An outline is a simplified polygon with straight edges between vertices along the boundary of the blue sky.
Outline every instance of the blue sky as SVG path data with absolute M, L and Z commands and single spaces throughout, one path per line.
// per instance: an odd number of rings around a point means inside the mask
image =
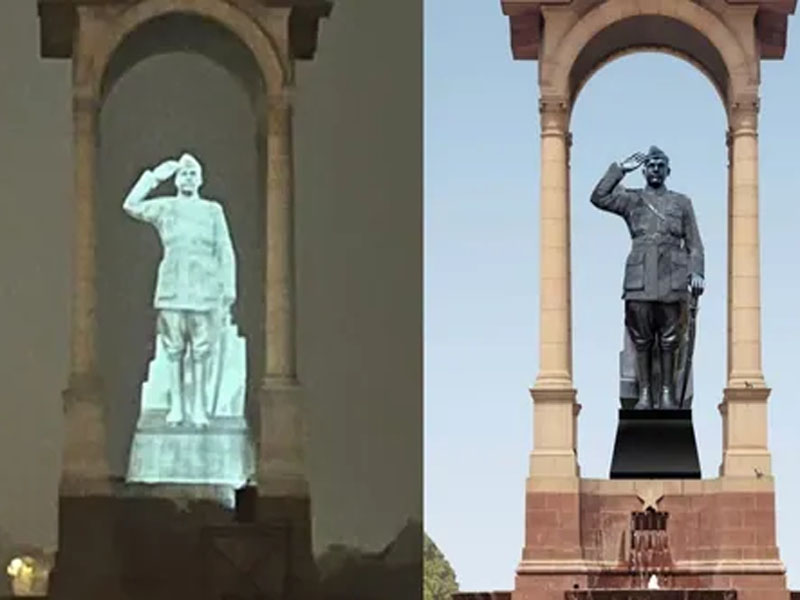
M 425 528 L 452 563 L 463 590 L 511 589 L 523 542 L 525 478 L 532 441 L 532 405 L 528 391 L 538 367 L 538 239 L 539 133 L 537 63 L 511 58 L 507 20 L 498 1 L 430 0 L 425 3 Z M 691 65 L 669 55 L 640 53 L 614 61 L 596 73 L 578 97 L 572 120 L 572 238 L 574 379 L 583 409 L 579 419 L 579 459 L 584 477 L 607 478 L 616 425 L 618 353 L 622 342 L 622 304 L 619 296 L 623 262 L 630 243 L 621 219 L 598 211 L 588 203 L 591 189 L 610 163 L 655 143 L 670 154 L 673 174 L 667 185 L 691 196 L 706 248 L 707 290 L 701 304 L 696 355 L 695 425 L 704 477 L 716 477 L 721 457 L 721 422 L 717 408 L 725 382 L 726 157 L 724 109 L 710 82 Z M 790 508 L 800 504 L 800 475 L 795 458 L 800 452 L 797 390 L 800 289 L 800 198 L 795 137 L 800 130 L 795 106 L 800 93 L 800 47 L 800 17 L 791 18 L 787 59 L 762 64 L 760 142 L 763 366 L 770 387 L 769 440 L 777 489 L 779 547 L 789 572 L 789 586 L 800 588 L 800 521 Z M 639 186 L 641 175 L 632 173 L 625 183 Z

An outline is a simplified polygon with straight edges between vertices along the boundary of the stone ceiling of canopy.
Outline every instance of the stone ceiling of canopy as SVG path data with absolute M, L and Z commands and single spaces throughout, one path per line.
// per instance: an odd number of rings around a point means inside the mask
M 581 88 L 594 72 L 618 56 L 639 50 L 659 50 L 682 57 L 698 67 L 709 78 L 727 106 L 741 98 L 757 95 L 760 74 L 759 63 L 761 59 L 782 59 L 786 49 L 788 16 L 796 10 L 796 0 L 668 0 L 501 0 L 503 11 L 509 18 L 513 57 L 520 60 L 537 60 L 539 64 L 539 83 L 543 97 L 558 97 L 571 106 Z
M 259 66 L 269 88 L 276 89 L 293 80 L 292 61 L 312 59 L 316 51 L 319 21 L 330 14 L 333 4 L 328 0 L 38 0 L 41 53 L 44 58 L 74 58 L 78 44 L 84 45 L 92 56 L 91 64 L 86 65 L 85 82 L 99 97 L 101 85 L 105 85 L 106 70 L 118 48 L 142 27 L 163 17 L 178 16 L 195 16 L 225 28 L 246 46 Z
M 138 4 L 147 4 L 146 0 L 37 0 L 41 27 L 41 52 L 43 57 L 66 58 L 72 56 L 74 30 L 78 7 L 108 7 L 119 10 L 127 10 Z M 244 2 L 233 0 L 217 0 L 220 5 L 229 5 L 223 9 L 228 13 L 236 6 L 249 7 L 252 11 L 267 8 L 290 8 L 292 13 L 291 34 L 293 58 L 304 60 L 313 58 L 316 49 L 319 19 L 329 16 L 332 6 L 331 0 L 251 0 Z M 175 10 L 185 9 L 198 2 L 173 0 L 169 3 Z

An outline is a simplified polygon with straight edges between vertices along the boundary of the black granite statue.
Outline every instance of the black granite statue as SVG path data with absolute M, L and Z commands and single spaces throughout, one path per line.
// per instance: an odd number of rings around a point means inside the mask
M 688 338 L 693 345 L 693 331 L 686 337 L 687 315 L 692 316 L 704 287 L 704 251 L 691 202 L 687 196 L 667 189 L 664 182 L 670 173 L 669 158 L 658 148 L 652 146 L 647 154 L 636 153 L 620 163 L 613 163 L 592 192 L 591 203 L 600 209 L 614 213 L 625 219 L 632 239 L 632 247 L 626 262 L 622 296 L 625 301 L 625 326 L 636 353 L 636 376 L 638 387 L 637 409 L 676 409 L 682 407 L 689 373 L 687 363 L 681 371 L 684 384 L 677 389 L 677 359 L 682 345 Z M 642 189 L 626 189 L 620 184 L 625 175 L 642 165 L 647 186 Z M 690 349 L 679 354 L 690 359 Z

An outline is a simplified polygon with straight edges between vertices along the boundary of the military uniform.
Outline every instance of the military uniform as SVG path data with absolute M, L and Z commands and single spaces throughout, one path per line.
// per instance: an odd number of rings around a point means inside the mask
M 191 340 L 193 352 L 201 358 L 207 355 L 213 340 L 214 320 L 223 305 L 223 299 L 233 300 L 236 296 L 235 257 L 223 209 L 217 202 L 201 199 L 183 199 L 175 197 L 162 197 L 144 200 L 159 183 L 151 171 L 145 171 L 128 194 L 123 207 L 130 216 L 153 225 L 158 231 L 163 247 L 163 256 L 159 266 L 153 306 L 159 311 L 157 328 L 169 357 L 177 360 L 184 355 L 187 340 Z
M 657 339 L 662 352 L 669 359 L 680 345 L 683 303 L 688 300 L 690 274 L 704 276 L 704 251 L 691 202 L 687 196 L 669 190 L 663 186 L 657 189 L 626 189 L 620 184 L 625 174 L 617 163 L 611 165 L 592 193 L 591 202 L 598 208 L 621 216 L 627 224 L 632 240 L 632 245 L 625 264 L 622 297 L 625 301 L 625 324 L 639 356 L 648 355 Z M 672 365 L 664 365 L 668 373 L 672 373 Z M 637 358 L 643 365 L 644 358 Z

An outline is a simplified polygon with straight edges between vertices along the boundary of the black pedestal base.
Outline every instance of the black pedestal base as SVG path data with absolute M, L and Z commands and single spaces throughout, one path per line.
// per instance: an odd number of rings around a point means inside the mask
M 696 442 L 693 427 L 691 410 L 637 410 L 619 409 L 619 419 L 610 474 L 610 479 L 701 479 L 701 474 Z

